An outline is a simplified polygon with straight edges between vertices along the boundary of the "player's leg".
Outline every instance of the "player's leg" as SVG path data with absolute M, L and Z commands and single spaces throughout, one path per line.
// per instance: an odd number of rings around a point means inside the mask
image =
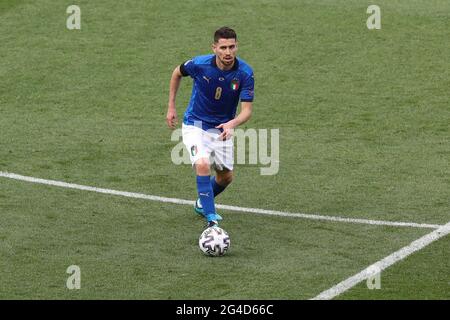
M 208 158 L 200 158 L 194 163 L 196 173 L 198 197 L 203 209 L 203 214 L 206 218 L 209 223 L 217 224 L 217 219 L 215 211 L 214 196 L 213 189 L 211 184 L 210 175 L 210 163 Z
M 233 146 L 233 140 L 231 139 L 224 141 L 212 139 L 213 143 L 209 143 L 209 145 L 213 151 L 213 165 L 216 172 L 216 176 L 211 178 L 211 184 L 214 196 L 215 197 L 219 194 L 224 191 L 227 186 L 232 182 L 233 178 L 233 165 L 234 161 Z M 195 211 L 198 213 L 203 213 L 202 203 L 201 199 L 197 199 L 195 207 Z
M 216 173 L 216 175 L 211 177 L 211 184 L 213 192 L 214 198 L 218 195 L 232 182 L 233 178 L 233 171 L 226 168 L 224 168 L 220 169 L 216 167 L 215 169 Z M 197 200 L 194 208 L 197 213 L 202 214 L 203 214 L 203 207 L 200 198 L 197 199 Z M 221 218 L 218 214 L 219 220 L 221 220 Z
M 205 136 L 203 130 L 194 126 L 183 125 L 182 130 L 183 142 L 189 152 L 191 163 L 192 163 L 196 173 L 196 180 L 198 197 L 203 205 L 203 211 L 202 215 L 206 218 L 208 222 L 214 221 L 217 224 L 218 217 L 216 216 L 215 209 L 213 192 L 210 177 L 210 163 L 209 158 L 212 151 L 205 139 Z
M 216 175 L 211 178 L 211 182 L 213 190 L 214 196 L 215 197 L 225 190 L 226 187 L 232 182 L 233 178 L 233 171 L 226 168 L 224 168 L 221 170 L 216 169 Z
M 216 168 L 215 171 L 216 171 L 216 175 L 212 175 L 211 179 L 211 183 L 213 191 L 214 197 L 218 196 L 219 194 L 225 190 L 228 185 L 232 182 L 233 178 L 233 171 L 226 168 L 220 169 Z

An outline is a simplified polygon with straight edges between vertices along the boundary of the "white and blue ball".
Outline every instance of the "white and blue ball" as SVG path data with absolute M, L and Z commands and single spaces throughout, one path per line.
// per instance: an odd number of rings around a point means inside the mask
M 230 237 L 226 231 L 219 227 L 215 226 L 216 227 L 209 227 L 203 231 L 199 238 L 199 247 L 203 253 L 209 256 L 223 256 L 229 250 L 230 246 Z

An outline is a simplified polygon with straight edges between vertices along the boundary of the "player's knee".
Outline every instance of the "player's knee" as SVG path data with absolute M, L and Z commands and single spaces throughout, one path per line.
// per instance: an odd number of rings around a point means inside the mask
M 210 171 L 210 166 L 209 162 L 205 159 L 199 159 L 195 164 L 197 175 L 208 175 Z

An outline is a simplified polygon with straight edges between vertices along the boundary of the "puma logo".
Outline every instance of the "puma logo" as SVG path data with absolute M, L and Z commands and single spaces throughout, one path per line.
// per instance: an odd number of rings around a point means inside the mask
M 203 80 L 204 78 L 208 83 L 209 85 L 209 81 L 212 79 L 205 76 L 203 76 Z

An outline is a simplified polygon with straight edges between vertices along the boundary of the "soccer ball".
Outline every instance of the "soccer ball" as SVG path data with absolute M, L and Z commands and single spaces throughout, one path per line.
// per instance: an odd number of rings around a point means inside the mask
M 216 226 L 217 227 L 209 227 L 203 231 L 199 238 L 199 246 L 202 252 L 210 256 L 223 256 L 227 251 L 230 247 L 230 238 L 227 232 L 221 228 Z

